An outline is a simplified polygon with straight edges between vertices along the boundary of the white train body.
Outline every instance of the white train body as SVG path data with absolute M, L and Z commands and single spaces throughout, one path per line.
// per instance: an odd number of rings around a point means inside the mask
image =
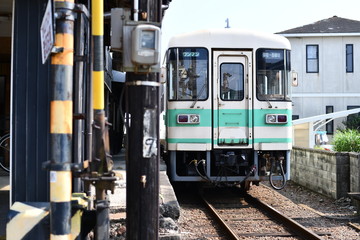
M 166 115 L 166 139 L 167 161 L 170 168 L 170 178 L 174 181 L 203 181 L 207 180 L 217 182 L 257 182 L 268 179 L 270 159 L 282 159 L 285 175 L 288 180 L 290 169 L 290 152 L 292 145 L 292 128 L 291 124 L 292 106 L 290 91 L 291 86 L 290 71 L 290 44 L 286 38 L 272 34 L 264 34 L 234 29 L 207 30 L 194 32 L 173 37 L 170 41 L 167 53 L 167 92 Z

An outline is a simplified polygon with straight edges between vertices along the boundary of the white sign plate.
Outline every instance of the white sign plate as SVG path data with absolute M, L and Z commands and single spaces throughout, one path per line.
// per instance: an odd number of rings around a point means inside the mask
M 54 44 L 54 40 L 53 33 L 54 35 L 53 22 L 53 16 L 51 4 L 52 4 L 52 0 L 49 0 L 43 17 L 41 26 L 40 30 L 41 40 L 42 60 L 43 65 L 44 64 L 49 56 L 51 52 L 52 48 Z

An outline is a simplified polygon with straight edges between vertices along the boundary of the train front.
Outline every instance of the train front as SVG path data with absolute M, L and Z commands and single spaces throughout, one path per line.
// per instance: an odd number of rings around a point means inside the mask
M 251 182 L 256 184 L 264 180 L 269 180 L 274 187 L 278 189 L 284 187 L 290 171 L 290 152 L 292 144 L 291 109 L 290 89 L 291 85 L 290 68 L 290 44 L 280 48 L 278 43 L 273 46 L 240 49 L 230 48 L 188 47 L 171 47 L 167 53 L 167 91 L 166 122 L 167 162 L 170 169 L 170 177 L 172 181 L 208 181 L 218 185 L 239 184 L 247 190 Z

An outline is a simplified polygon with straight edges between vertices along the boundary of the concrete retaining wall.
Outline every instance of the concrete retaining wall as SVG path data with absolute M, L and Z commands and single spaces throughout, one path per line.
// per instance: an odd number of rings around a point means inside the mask
M 359 154 L 331 152 L 329 151 L 298 147 L 293 147 L 291 162 L 291 180 L 314 191 L 336 199 L 343 197 L 347 197 L 347 193 L 351 191 L 360 191 L 360 183 Z
M 360 154 L 358 153 L 351 153 L 349 154 L 350 162 L 350 192 L 360 192 Z

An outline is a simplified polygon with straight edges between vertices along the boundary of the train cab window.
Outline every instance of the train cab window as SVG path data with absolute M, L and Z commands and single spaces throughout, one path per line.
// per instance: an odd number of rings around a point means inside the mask
M 291 70 L 290 63 L 290 51 L 286 50 L 270 49 L 258 49 L 256 53 L 256 64 L 257 70 L 256 68 L 257 83 L 256 81 L 257 96 L 258 100 L 263 101 L 282 101 L 290 101 L 290 95 L 291 80 L 290 71 Z
M 222 63 L 220 67 L 220 89 L 221 93 L 220 95 L 222 100 L 227 100 L 231 101 L 238 100 L 243 100 L 244 98 L 244 68 L 243 64 L 239 63 Z
M 168 95 L 169 100 L 206 100 L 208 97 L 208 51 L 204 48 L 170 48 L 167 54 L 168 63 L 167 67 Z

